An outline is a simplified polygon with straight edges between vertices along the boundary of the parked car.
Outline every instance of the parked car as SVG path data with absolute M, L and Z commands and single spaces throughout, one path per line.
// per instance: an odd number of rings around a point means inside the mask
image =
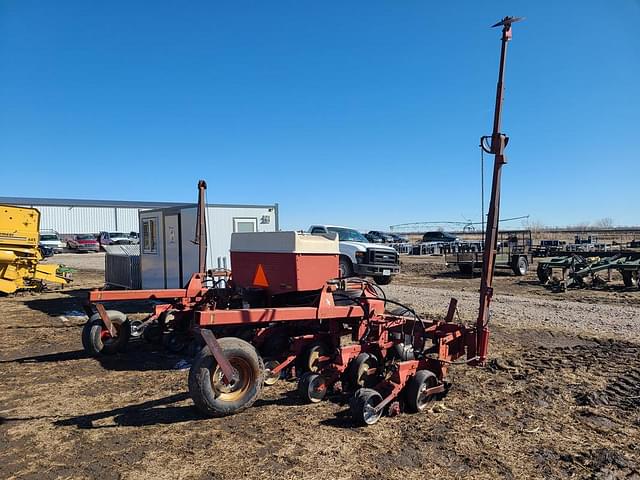
M 399 255 L 392 247 L 370 243 L 364 235 L 351 228 L 327 225 L 312 225 L 309 229 L 309 233 L 319 235 L 338 234 L 340 252 L 339 267 L 339 275 L 344 278 L 355 275 L 366 276 L 371 276 L 378 285 L 385 285 L 390 283 L 393 275 L 399 273 L 400 267 Z
M 69 249 L 75 250 L 79 252 L 98 252 L 100 248 L 100 245 L 94 235 L 88 234 L 80 234 L 76 235 L 67 241 L 67 245 Z
M 374 239 L 374 243 L 392 243 L 394 238 L 390 235 L 380 231 L 369 231 L 367 235 L 368 237 L 366 238 L 372 238 Z
M 441 231 L 434 231 L 432 232 L 426 232 L 423 236 L 422 241 L 426 243 L 429 242 L 450 243 L 460 241 L 460 239 L 453 234 Z
M 107 245 L 129 245 L 134 243 L 130 237 L 126 234 L 122 232 L 108 232 L 104 231 L 99 233 L 98 240 L 100 247 Z
M 409 241 L 407 237 L 404 237 L 396 234 L 390 233 L 391 234 L 387 234 L 392 238 L 392 242 L 395 243 L 408 243 Z
M 129 233 L 129 237 L 132 241 L 132 244 L 138 244 L 140 243 L 140 239 L 139 234 L 138 232 L 133 232 L 133 231 Z
M 55 253 L 61 253 L 64 248 L 64 244 L 61 240 L 57 232 L 50 230 L 40 231 L 39 245 L 51 249 Z
M 45 258 L 53 256 L 54 254 L 53 250 L 49 247 L 43 245 L 39 245 L 39 247 L 38 247 L 43 258 Z
M 378 237 L 376 237 L 368 233 L 362 235 L 366 238 L 367 242 L 368 241 L 371 243 L 383 243 L 383 242 L 382 238 Z

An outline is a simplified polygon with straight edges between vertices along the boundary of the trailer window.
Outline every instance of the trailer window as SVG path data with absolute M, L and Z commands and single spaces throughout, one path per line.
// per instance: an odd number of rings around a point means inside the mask
M 157 253 L 157 218 L 150 218 L 145 220 L 144 218 L 142 228 L 143 226 L 143 253 L 149 253 L 153 254 Z
M 257 231 L 257 218 L 234 218 L 234 232 L 239 233 L 248 233 Z

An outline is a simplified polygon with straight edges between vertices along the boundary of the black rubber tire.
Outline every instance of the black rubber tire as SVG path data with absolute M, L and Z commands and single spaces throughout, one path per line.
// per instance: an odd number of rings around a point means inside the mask
M 429 402 L 433 400 L 435 396 L 433 395 L 425 397 L 422 393 L 423 388 L 431 388 L 437 386 L 438 382 L 436 375 L 432 372 L 428 370 L 419 370 L 409 381 L 406 390 L 406 410 L 410 413 L 416 413 L 424 410 Z
M 259 349 L 261 355 L 266 358 L 273 357 L 281 357 L 289 350 L 290 344 L 290 340 L 285 330 L 278 327 L 272 327 L 280 329 L 277 332 L 269 335 Z
M 382 400 L 382 396 L 376 391 L 372 389 L 362 388 L 355 392 L 350 402 L 350 411 L 353 422 L 359 426 L 366 426 L 375 424 L 382 417 L 382 410 L 376 414 L 373 414 L 370 409 L 379 404 Z
M 624 285 L 628 288 L 639 286 L 639 284 L 638 280 L 633 278 L 633 272 L 629 271 L 623 271 L 621 272 L 622 276 Z
M 537 267 L 536 271 L 538 279 L 539 279 L 540 283 L 544 285 L 548 283 L 551 278 L 552 274 L 552 269 L 548 267 L 544 264 L 540 263 Z
M 161 343 L 163 335 L 162 329 L 160 325 L 156 323 L 153 323 L 146 325 L 143 331 L 142 335 L 145 341 L 151 344 L 157 345 Z
M 350 259 L 344 256 L 339 256 L 339 278 L 347 278 L 353 276 L 353 267 L 352 263 Z
M 116 338 L 103 338 L 103 332 L 106 328 L 98 313 L 92 316 L 83 327 L 82 336 L 82 343 L 85 351 L 91 356 L 110 355 L 125 351 L 128 342 L 131 335 L 130 325 L 125 314 L 121 312 L 109 309 L 106 313 L 113 324 L 117 332 Z
M 386 275 L 382 275 L 378 276 L 374 276 L 373 278 L 376 284 L 379 285 L 386 285 L 390 284 L 392 280 L 392 276 L 391 275 L 385 276 Z
M 320 375 L 313 373 L 307 372 L 302 375 L 298 382 L 297 391 L 301 398 L 308 403 L 318 403 L 326 397 L 327 389 L 326 380 Z
M 459 270 L 462 274 L 466 274 L 469 275 L 473 274 L 473 264 L 459 264 L 458 266 Z
M 523 256 L 519 256 L 513 265 L 513 272 L 518 276 L 525 276 L 528 271 L 528 269 L 529 263 L 527 258 Z
M 195 338 L 191 340 L 184 354 L 188 357 L 193 359 L 197 356 L 202 348 L 202 347 L 201 343 Z
M 348 382 L 351 387 L 356 389 L 363 388 L 371 388 L 377 383 L 378 379 L 377 371 L 375 374 L 368 374 L 365 370 L 369 370 L 373 368 L 378 368 L 379 364 L 378 359 L 373 355 L 369 353 L 361 353 L 353 360 L 349 366 Z
M 308 346 L 305 350 L 303 354 L 298 357 L 297 368 L 299 373 L 304 373 L 308 372 L 315 373 L 319 371 L 320 367 L 314 359 L 314 357 L 325 356 L 330 355 L 331 351 L 330 347 L 325 343 L 321 341 L 317 341 Z
M 241 387 L 239 392 L 232 387 L 229 392 L 225 392 L 220 389 L 216 390 L 212 376 L 216 377 L 219 385 L 224 388 L 221 378 L 222 374 L 213 355 L 207 346 L 204 346 L 195 359 L 190 369 L 188 383 L 190 396 L 198 410 L 209 417 L 219 417 L 237 413 L 251 406 L 259 396 L 263 387 L 264 364 L 261 358 L 253 346 L 247 342 L 235 337 L 225 337 L 217 340 L 223 353 L 237 371 L 239 376 L 238 383 Z
M 171 332 L 162 336 L 162 343 L 164 348 L 170 352 L 175 354 L 179 354 L 183 352 L 189 345 L 192 340 L 182 334 L 174 332 Z

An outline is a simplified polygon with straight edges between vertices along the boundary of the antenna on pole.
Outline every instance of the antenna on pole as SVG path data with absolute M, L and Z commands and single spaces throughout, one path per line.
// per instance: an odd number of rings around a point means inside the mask
M 525 17 L 513 17 L 507 16 L 495 24 L 490 27 L 493 28 L 500 26 L 504 26 L 508 29 L 510 29 L 512 24 L 521 21 L 525 19 Z

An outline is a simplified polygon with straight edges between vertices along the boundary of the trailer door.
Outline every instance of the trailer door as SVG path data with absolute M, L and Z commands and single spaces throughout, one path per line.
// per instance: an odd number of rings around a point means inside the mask
M 164 237 L 166 245 L 165 248 L 166 288 L 181 288 L 180 261 L 180 241 L 178 227 L 179 223 L 178 219 L 178 215 L 166 215 L 164 223 L 165 228 Z
M 150 289 L 165 288 L 165 272 L 164 249 L 164 229 L 162 226 L 162 213 L 157 211 L 140 213 L 140 241 L 141 263 L 141 281 L 143 289 Z

